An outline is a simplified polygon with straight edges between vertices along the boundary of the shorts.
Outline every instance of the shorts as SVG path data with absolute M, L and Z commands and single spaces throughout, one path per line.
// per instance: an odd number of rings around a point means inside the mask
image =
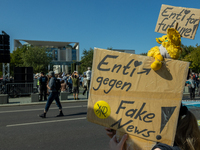
M 73 93 L 79 93 L 79 87 L 73 87 Z

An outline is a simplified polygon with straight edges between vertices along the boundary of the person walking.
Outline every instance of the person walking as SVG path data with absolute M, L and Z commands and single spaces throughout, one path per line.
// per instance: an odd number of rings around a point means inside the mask
M 200 96 L 200 72 L 198 78 L 198 84 L 199 82 L 198 86 L 198 90 L 197 95 Z
M 193 99 L 194 101 L 195 97 L 195 93 L 196 83 L 193 78 L 193 76 L 190 76 L 188 81 L 186 81 L 186 83 L 189 89 L 190 95 L 190 99 L 192 100 Z
M 42 101 L 43 96 L 44 94 L 44 99 L 46 102 L 47 98 L 46 95 L 47 97 L 47 80 L 48 80 L 46 76 L 45 77 L 44 72 L 41 72 L 41 76 L 39 80 L 40 90 L 40 100 L 38 101 Z
M 85 74 L 84 77 L 82 84 L 83 84 L 84 91 L 83 92 L 83 96 L 87 90 L 87 79 Z
M 69 89 L 69 93 L 72 93 L 72 79 L 70 75 L 69 74 L 67 81 Z
M 74 100 L 79 100 L 78 96 L 79 92 L 79 77 L 77 73 L 75 72 L 73 72 L 72 77 L 73 91 Z
M 46 105 L 44 111 L 44 113 L 40 115 L 39 116 L 39 117 L 44 118 L 46 118 L 46 113 L 48 112 L 49 108 L 51 105 L 54 99 L 55 99 L 57 105 L 59 109 L 59 115 L 56 116 L 59 117 L 64 116 L 63 112 L 62 111 L 62 106 L 59 99 L 59 92 L 56 88 L 57 84 L 56 86 L 56 80 L 57 80 L 53 71 L 50 71 L 49 74 L 50 80 L 48 86 L 47 84 L 48 91 L 49 89 L 49 94 Z
M 89 92 L 91 78 L 91 73 L 92 75 L 91 69 L 92 68 L 88 67 L 88 71 L 86 71 L 87 81 L 87 89 Z

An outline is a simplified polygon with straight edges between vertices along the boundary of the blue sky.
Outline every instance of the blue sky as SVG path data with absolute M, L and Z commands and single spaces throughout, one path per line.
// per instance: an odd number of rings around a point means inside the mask
M 152 47 L 158 45 L 155 38 L 163 35 L 164 34 L 154 32 L 161 6 L 163 4 L 182 7 L 195 8 L 200 9 L 200 0 L 170 0 L 166 1 L 150 0 L 142 0 L 138 1 L 132 0 L 53 0 L 0 0 L 1 13 L 0 14 L 0 33 L 2 29 L 9 34 L 11 39 L 11 53 L 13 50 L 13 40 L 16 39 L 39 40 L 49 41 L 72 42 L 80 42 L 80 58 L 84 49 L 88 50 L 95 47 L 107 49 L 109 47 L 116 49 L 135 50 L 136 54 L 145 53 Z M 194 46 L 198 43 L 200 46 L 200 29 L 198 29 L 194 40 L 182 38 L 182 43 L 187 46 L 191 45 Z

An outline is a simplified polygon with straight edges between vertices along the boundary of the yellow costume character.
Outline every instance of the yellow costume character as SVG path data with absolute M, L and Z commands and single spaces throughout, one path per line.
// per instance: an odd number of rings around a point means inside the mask
M 167 33 L 167 35 L 165 35 L 160 38 L 156 38 L 156 40 L 160 45 L 161 43 L 160 47 L 156 46 L 150 49 L 148 52 L 147 56 L 154 57 L 155 59 L 155 61 L 151 64 L 151 68 L 155 71 L 160 69 L 162 66 L 162 62 L 164 58 L 178 59 L 180 55 L 181 51 L 182 50 L 180 46 L 181 46 L 181 37 L 179 33 L 176 29 L 172 28 L 168 28 Z

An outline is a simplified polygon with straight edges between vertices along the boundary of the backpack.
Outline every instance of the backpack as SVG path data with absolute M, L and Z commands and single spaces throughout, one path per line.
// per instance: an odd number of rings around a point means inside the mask
M 59 79 L 57 79 L 55 80 L 56 86 L 57 93 L 58 92 L 60 92 L 61 84 Z

